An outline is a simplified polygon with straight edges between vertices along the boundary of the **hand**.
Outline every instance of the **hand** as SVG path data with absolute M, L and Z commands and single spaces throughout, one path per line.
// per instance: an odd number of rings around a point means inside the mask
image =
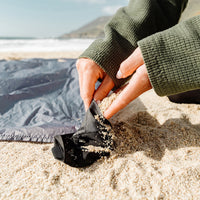
M 107 96 L 110 91 L 114 86 L 114 82 L 112 80 L 96 63 L 90 59 L 86 58 L 82 58 L 78 60 L 76 64 L 79 76 L 80 93 L 83 100 L 84 101 L 85 109 L 86 110 L 88 109 L 91 102 L 93 98 L 97 101 L 102 99 Z M 95 84 L 99 78 L 102 79 L 102 83 L 101 84 L 95 92 Z
M 125 61 L 121 63 L 119 70 L 116 77 L 119 78 L 125 78 L 132 74 L 134 74 L 133 75 L 129 82 L 122 90 L 122 91 L 116 99 L 109 107 L 104 113 L 104 117 L 108 119 L 110 118 L 120 110 L 124 108 L 126 106 L 133 100 L 146 91 L 152 88 L 147 72 L 146 66 L 145 66 L 141 51 L 139 47 L 125 60 Z

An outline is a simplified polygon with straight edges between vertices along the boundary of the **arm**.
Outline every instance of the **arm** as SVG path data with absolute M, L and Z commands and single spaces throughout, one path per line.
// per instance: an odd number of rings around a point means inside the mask
M 105 38 L 97 40 L 79 57 L 82 58 L 88 58 L 92 60 L 102 68 L 112 79 L 116 87 L 120 86 L 128 79 L 117 79 L 116 74 L 122 61 L 124 60 L 136 49 L 138 41 L 152 34 L 166 29 L 174 25 L 178 22 L 181 13 L 186 6 L 187 0 L 130 0 L 129 5 L 126 7 L 120 9 L 106 26 L 105 29 Z
M 121 64 L 117 77 L 119 78 L 123 78 L 133 74 L 133 75 L 129 82 L 116 99 L 105 112 L 104 115 L 108 119 L 144 92 L 151 89 L 152 85 L 158 95 L 169 95 L 191 90 L 200 89 L 200 23 L 200 15 L 191 19 L 181 23 L 169 29 L 159 33 L 157 33 L 138 42 L 139 46 L 133 54 Z
M 158 95 L 162 96 L 180 93 L 183 92 L 200 88 L 200 16 L 197 16 L 179 24 L 167 30 L 157 33 L 142 40 L 138 42 L 140 48 L 147 68 L 149 78 L 154 89 Z

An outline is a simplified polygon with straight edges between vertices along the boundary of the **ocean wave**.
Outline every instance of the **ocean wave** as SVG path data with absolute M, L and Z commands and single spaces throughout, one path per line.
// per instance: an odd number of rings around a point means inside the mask
M 0 42 L 0 52 L 47 52 L 76 51 L 82 51 L 86 49 L 93 41 L 93 39 L 69 39 L 65 40 L 55 39 L 12 39 L 14 40 L 6 39 L 1 39 Z

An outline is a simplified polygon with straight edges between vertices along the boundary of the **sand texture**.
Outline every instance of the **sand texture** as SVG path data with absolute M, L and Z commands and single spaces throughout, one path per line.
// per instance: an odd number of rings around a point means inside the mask
M 160 98 L 151 90 L 136 100 L 110 120 L 113 126 L 115 147 L 109 158 L 103 158 L 89 167 L 84 169 L 78 169 L 70 167 L 54 159 L 51 152 L 52 144 L 42 144 L 11 142 L 0 142 L 0 199 L 6 200 L 15 199 L 19 199 L 44 200 L 48 199 L 63 200 L 104 200 L 157 199 L 200 199 L 200 105 L 186 104 L 175 104 L 168 101 L 167 97 Z
M 64 200 L 151 200 L 200 200 L 200 105 L 188 104 L 177 104 L 169 102 L 167 97 L 158 97 L 152 90 L 147 92 L 126 107 L 110 120 L 112 124 L 114 132 L 114 143 L 115 147 L 109 158 L 103 158 L 88 168 L 78 169 L 70 167 L 54 159 L 51 150 L 54 144 L 42 144 L 19 142 L 0 142 L 0 200 Z M 15 53 L 10 52 L 6 53 L 0 53 L 0 59 L 45 58 L 77 58 L 82 52 L 37 52 Z M 189 1 L 188 7 L 183 16 L 183 20 L 199 14 L 199 0 Z M 105 107 L 113 100 L 113 96 L 104 102 Z

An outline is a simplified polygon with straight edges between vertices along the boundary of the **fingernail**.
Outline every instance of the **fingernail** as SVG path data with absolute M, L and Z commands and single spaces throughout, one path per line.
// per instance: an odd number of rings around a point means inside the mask
M 95 101 L 98 103 L 96 104 L 100 104 L 100 100 Z
M 122 78 L 122 74 L 120 70 L 119 70 L 116 75 L 116 76 L 118 79 Z

